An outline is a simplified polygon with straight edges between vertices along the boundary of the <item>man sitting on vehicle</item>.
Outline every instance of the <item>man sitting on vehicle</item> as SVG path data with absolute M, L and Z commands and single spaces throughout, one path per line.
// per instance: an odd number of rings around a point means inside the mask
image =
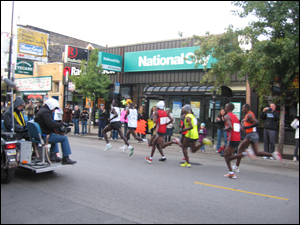
M 39 111 L 34 119 L 34 121 L 38 123 L 40 125 L 42 133 L 46 135 L 50 134 L 49 140 L 48 140 L 51 145 L 50 152 L 50 160 L 53 161 L 61 161 L 61 158 L 56 155 L 57 152 L 59 152 L 58 144 L 60 141 L 63 154 L 62 164 L 74 164 L 77 162 L 70 159 L 69 156 L 71 153 L 70 145 L 69 144 L 68 137 L 63 135 L 56 134 L 54 130 L 60 128 L 63 124 L 58 122 L 53 121 L 53 119 L 52 115 L 54 111 L 54 110 L 59 108 L 59 103 L 56 99 L 52 98 L 46 101 L 45 104 Z
M 10 107 L 14 107 L 14 113 L 13 111 L 14 121 L 14 131 L 16 134 L 17 141 L 18 140 L 20 140 L 24 138 L 25 140 L 29 140 L 29 136 L 27 128 L 24 117 L 22 112 L 25 106 L 25 102 L 19 97 L 16 97 L 15 101 L 13 102 L 13 106 L 11 106 L 7 109 L 3 115 L 4 124 L 7 131 L 7 132 L 11 132 L 13 127 L 12 122 L 12 108 Z

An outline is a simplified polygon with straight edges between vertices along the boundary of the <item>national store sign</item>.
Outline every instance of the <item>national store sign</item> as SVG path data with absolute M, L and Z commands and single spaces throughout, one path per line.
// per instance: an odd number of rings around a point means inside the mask
M 123 71 L 122 70 L 122 56 L 108 53 L 104 52 L 99 52 L 98 55 L 98 64 L 96 65 L 102 64 L 102 68 L 105 70 L 119 72 Z
M 195 63 L 191 61 L 191 56 L 194 55 L 195 50 L 200 48 L 197 46 L 194 47 L 178 48 L 157 50 L 149 51 L 129 52 L 125 53 L 124 72 L 150 71 L 173 70 L 180 70 L 199 69 L 203 69 L 205 66 L 200 64 L 196 69 L 195 67 Z M 216 60 L 210 56 L 206 60 L 207 64 L 207 68 L 211 68 L 211 63 L 216 62 Z

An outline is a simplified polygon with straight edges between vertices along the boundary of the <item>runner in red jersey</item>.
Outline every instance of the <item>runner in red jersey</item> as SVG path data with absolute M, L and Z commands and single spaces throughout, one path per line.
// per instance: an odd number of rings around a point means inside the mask
M 225 126 L 224 130 L 227 131 L 227 137 L 228 135 L 227 141 L 227 145 L 224 151 L 224 158 L 229 170 L 229 173 L 223 176 L 230 178 L 236 178 L 235 174 L 232 170 L 231 164 L 230 161 L 236 157 L 232 155 L 234 153 L 235 149 L 239 144 L 240 140 L 240 128 L 241 130 L 240 122 L 236 116 L 236 115 L 232 113 L 234 106 L 232 103 L 228 103 L 225 107 L 226 114 L 224 118 Z

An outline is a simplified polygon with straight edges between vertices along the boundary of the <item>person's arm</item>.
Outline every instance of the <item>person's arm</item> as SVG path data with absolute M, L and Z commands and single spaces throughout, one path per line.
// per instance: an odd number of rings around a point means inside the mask
M 207 135 L 207 129 L 205 127 L 203 130 L 203 134 L 206 135 Z
M 261 111 L 260 118 L 260 119 L 265 120 L 266 120 L 266 114 L 264 110 L 262 113 Z
M 259 125 L 259 121 L 255 118 L 253 116 L 250 112 L 247 116 L 246 121 L 245 119 L 246 122 L 253 121 L 254 119 L 255 123 L 253 124 L 248 126 L 244 126 L 244 129 L 249 129 L 250 128 L 257 127 Z
M 118 115 L 115 110 L 115 108 L 112 108 L 111 113 L 115 115 L 113 117 L 108 119 L 109 122 L 114 119 L 118 117 Z
M 173 118 L 169 115 L 171 114 L 167 114 L 170 121 L 165 125 L 168 125 L 170 124 L 173 123 Z
M 180 130 L 180 133 L 182 133 L 186 131 L 191 130 L 193 127 L 191 120 L 191 118 L 190 117 L 186 117 L 186 121 L 189 125 L 189 127 L 185 127 L 185 128 Z
M 231 119 L 229 115 L 225 115 L 224 119 L 224 123 L 227 124 L 227 128 L 225 125 L 224 131 L 230 131 L 232 128 Z M 229 132 L 228 140 L 232 139 L 231 138 L 231 132 Z

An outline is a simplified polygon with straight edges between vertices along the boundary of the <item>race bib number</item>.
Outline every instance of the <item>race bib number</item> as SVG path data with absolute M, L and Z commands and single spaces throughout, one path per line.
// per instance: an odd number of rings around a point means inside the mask
M 234 122 L 233 127 L 234 132 L 240 132 L 240 124 L 239 123 L 235 123 Z
M 193 126 L 198 125 L 198 121 L 195 117 L 193 120 Z
M 164 117 L 160 118 L 160 124 L 162 125 L 167 123 L 167 117 Z

